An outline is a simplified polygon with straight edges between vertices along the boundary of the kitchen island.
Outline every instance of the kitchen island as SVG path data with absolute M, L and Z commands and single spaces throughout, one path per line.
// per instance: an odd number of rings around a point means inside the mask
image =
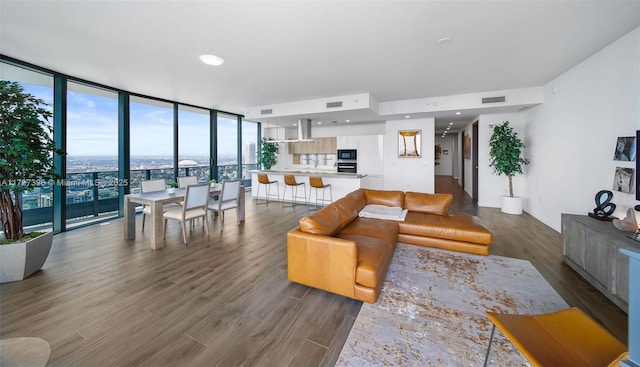
M 310 195 L 309 176 L 315 176 L 322 177 L 323 183 L 331 185 L 332 197 L 334 201 L 361 187 L 361 180 L 367 176 L 366 174 L 350 173 L 339 173 L 334 171 L 318 170 L 252 170 L 252 188 L 251 192 L 254 197 L 258 194 L 258 182 L 257 175 L 261 173 L 267 174 L 271 181 L 278 181 L 278 190 L 281 201 L 283 198 L 283 193 L 285 188 L 284 179 L 284 175 L 291 175 L 295 176 L 297 182 L 304 182 L 305 192 L 308 200 Z M 259 199 L 266 199 L 267 188 L 261 187 Z M 286 192 L 286 201 L 291 201 L 292 195 L 292 191 L 289 187 Z M 311 192 L 311 202 L 315 203 L 315 188 Z M 303 186 L 298 187 L 298 196 L 303 196 L 300 190 Z M 294 201 L 302 203 L 303 198 L 298 198 Z M 325 199 L 329 199 L 329 193 L 325 192 Z M 321 190 L 318 190 L 318 195 L 322 196 Z M 270 192 L 274 193 L 274 187 L 272 187 Z

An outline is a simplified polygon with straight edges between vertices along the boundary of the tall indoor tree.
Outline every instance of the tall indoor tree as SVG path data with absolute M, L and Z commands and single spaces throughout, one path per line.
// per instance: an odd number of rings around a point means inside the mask
M 56 149 L 52 135 L 53 129 L 49 119 L 53 117 L 51 112 L 44 101 L 26 92 L 19 83 L 3 80 L 0 83 L 0 217 L 5 240 L 17 240 L 24 236 L 23 219 L 23 213 L 20 202 L 20 196 L 23 192 L 30 191 L 44 182 L 58 178 L 54 173 L 53 159 L 55 154 L 64 154 L 62 150 Z
M 522 157 L 522 151 L 525 146 L 512 127 L 509 126 L 509 120 L 495 126 L 489 142 L 490 150 L 490 166 L 494 168 L 495 172 L 499 175 L 506 175 L 508 179 L 509 196 L 514 198 L 512 179 L 514 175 L 523 173 L 523 165 L 530 163 L 527 159 Z

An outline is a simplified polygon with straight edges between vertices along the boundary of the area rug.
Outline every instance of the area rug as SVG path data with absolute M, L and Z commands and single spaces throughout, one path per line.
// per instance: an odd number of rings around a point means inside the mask
M 569 306 L 563 300 L 528 261 L 496 256 L 481 256 L 458 253 L 398 243 L 377 304 L 364 303 L 335 366 L 482 366 L 487 348 L 492 326 L 486 315 L 487 311 L 528 314 L 552 312 Z M 527 366 L 528 362 L 507 339 L 496 330 L 488 366 Z

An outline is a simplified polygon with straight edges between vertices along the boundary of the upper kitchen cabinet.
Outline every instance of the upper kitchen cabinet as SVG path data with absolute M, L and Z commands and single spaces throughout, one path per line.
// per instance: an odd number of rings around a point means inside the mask
M 358 136 L 339 136 L 336 138 L 337 142 L 337 149 L 358 149 Z
M 290 154 L 335 154 L 337 149 L 336 137 L 327 137 L 325 138 L 314 138 L 314 141 L 302 142 L 292 142 L 288 143 L 288 150 Z

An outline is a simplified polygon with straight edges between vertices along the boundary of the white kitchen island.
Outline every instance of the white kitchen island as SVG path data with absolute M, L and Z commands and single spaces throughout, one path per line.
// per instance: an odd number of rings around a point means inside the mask
M 362 179 L 366 177 L 366 174 L 347 173 L 338 173 L 333 171 L 295 170 L 255 170 L 250 172 L 252 173 L 252 196 L 255 197 L 258 192 L 258 182 L 257 175 L 260 173 L 268 174 L 270 181 L 278 181 L 278 190 L 281 200 L 283 200 L 283 193 L 285 188 L 284 179 L 284 175 L 291 175 L 295 176 L 297 182 L 303 182 L 306 184 L 298 188 L 298 196 L 303 196 L 300 192 L 300 188 L 304 187 L 308 200 L 310 191 L 309 180 L 309 176 L 317 176 L 322 177 L 323 183 L 331 185 L 332 195 L 334 201 L 361 187 Z M 267 188 L 263 186 L 260 190 L 260 199 L 266 199 Z M 286 191 L 286 201 L 291 201 L 292 195 L 292 191 L 289 187 Z M 315 188 L 311 192 L 311 203 L 315 202 Z M 303 198 L 296 198 L 296 202 L 303 202 Z M 329 199 L 329 193 L 325 192 L 325 199 Z M 321 188 L 317 192 L 321 197 Z M 275 199 L 272 196 L 271 200 Z M 272 187 L 272 193 L 274 188 Z

